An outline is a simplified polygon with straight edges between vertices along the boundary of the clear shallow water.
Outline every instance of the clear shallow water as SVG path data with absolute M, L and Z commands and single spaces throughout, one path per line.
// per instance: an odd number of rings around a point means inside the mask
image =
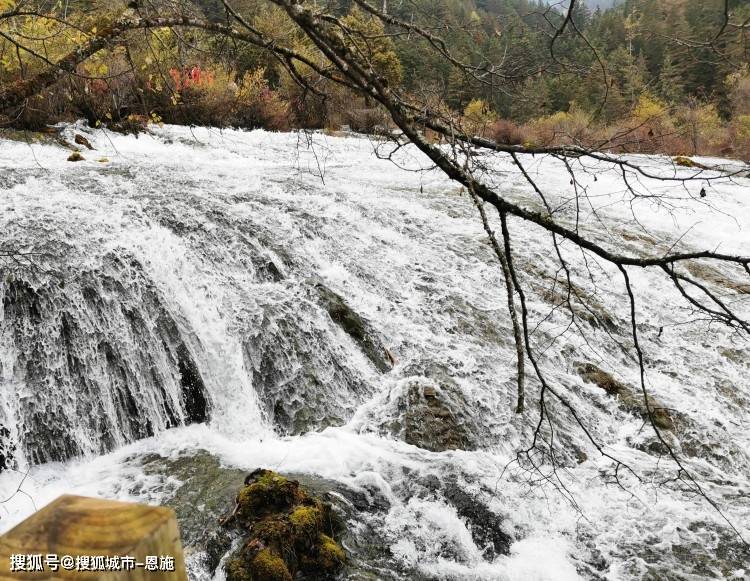
M 544 367 L 611 452 L 636 468 L 644 483 L 628 477 L 629 493 L 607 484 L 608 460 L 600 457 L 562 410 L 554 410 L 567 469 L 564 478 L 581 512 L 553 490 L 528 485 L 528 474 L 507 465 L 529 438 L 535 415 L 514 415 L 514 356 L 499 271 L 469 199 L 435 171 L 406 171 L 376 157 L 368 139 L 316 136 L 314 149 L 295 135 L 164 127 L 137 139 L 99 132 L 89 135 L 98 151 L 83 153 L 88 161 L 71 164 L 61 146 L 0 141 L 0 218 L 4 243 L 50 254 L 39 259 L 47 272 L 15 272 L 1 284 L 3 294 L 26 297 L 4 302 L 0 341 L 2 418 L 18 448 L 19 471 L 0 474 L 0 492 L 14 492 L 29 461 L 49 461 L 32 468 L 20 494 L 0 506 L 4 530 L 64 491 L 151 502 L 165 501 L 177 483 L 144 472 L 132 458 L 155 453 L 168 457 L 206 449 L 228 466 L 251 470 L 259 466 L 325 478 L 385 500 L 381 510 L 358 517 L 376 526 L 397 567 L 440 579 L 743 579 L 742 561 L 721 552 L 736 545 L 720 516 L 704 502 L 673 487 L 657 487 L 648 429 L 575 371 L 578 363 L 594 361 L 635 386 L 637 376 L 631 355 L 612 340 L 612 328 L 584 320 L 588 345 L 557 312 L 540 324 L 536 339 L 545 349 Z M 685 416 L 678 444 L 705 487 L 747 539 L 750 534 L 750 432 L 747 428 L 749 396 L 747 342 L 716 327 L 682 324 L 692 317 L 658 275 L 634 271 L 652 393 Z M 680 244 L 748 253 L 750 221 L 747 178 L 708 187 L 707 205 L 692 199 L 703 184 L 669 186 L 670 209 L 643 198 L 631 206 L 616 173 L 599 165 L 584 180 L 592 201 L 585 229 L 612 247 L 667 249 L 682 235 Z M 468 412 L 460 418 L 472 451 L 429 452 L 392 437 L 406 395 L 413 384 L 444 390 Z M 429 488 L 430 477 L 453 482 L 494 511 L 500 527 L 514 539 L 509 555 L 488 556 L 471 535 L 471 527 L 440 491 Z M 321 306 L 315 280 L 332 289 L 367 320 L 396 359 L 395 369 L 383 374 Z M 540 320 L 551 310 L 544 291 L 556 269 L 544 234 L 512 221 L 517 252 L 528 286 L 537 290 L 531 312 Z M 629 317 L 621 286 L 610 281 L 611 270 L 604 264 L 593 275 L 575 278 L 615 329 Z M 574 219 L 568 174 L 551 159 L 528 159 L 530 168 L 568 219 Z M 528 204 L 538 204 L 508 160 L 496 160 L 501 191 Z M 417 170 L 425 161 L 407 149 L 400 164 Z M 563 248 L 578 275 L 585 271 L 579 254 Z M 672 172 L 663 160 L 645 158 L 654 171 Z M 209 422 L 165 429 L 200 420 L 203 406 Z M 590 215 L 609 217 L 608 229 Z M 201 378 L 185 385 L 185 373 Z M 628 337 L 613 333 L 627 347 Z

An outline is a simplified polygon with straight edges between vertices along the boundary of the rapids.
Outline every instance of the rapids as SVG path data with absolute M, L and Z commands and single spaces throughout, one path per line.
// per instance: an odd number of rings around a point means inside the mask
M 512 461 L 531 438 L 537 412 L 515 415 L 514 351 L 501 273 L 469 197 L 409 147 L 398 151 L 395 162 L 379 159 L 389 148 L 363 137 L 250 132 L 166 126 L 137 137 L 66 125 L 64 138 L 84 131 L 97 151 L 82 151 L 86 161 L 71 163 L 59 142 L 0 139 L 0 468 L 0 530 L 6 530 L 63 492 L 175 505 L 183 516 L 192 578 L 210 578 L 201 528 L 211 527 L 235 476 L 260 466 L 296 475 L 329 491 L 351 527 L 345 543 L 354 560 L 349 579 L 446 579 L 532 581 L 749 578 L 750 553 L 717 510 L 669 479 L 674 470 L 642 420 L 581 375 L 581 366 L 593 362 L 631 386 L 638 383 L 630 344 L 628 303 L 617 271 L 604 264 L 587 264 L 571 246 L 562 249 L 589 304 L 577 306 L 583 338 L 554 305 L 556 259 L 547 235 L 516 220 L 510 223 L 546 372 L 609 452 L 634 467 L 642 480 L 623 474 L 626 490 L 612 484 L 610 461 L 598 454 L 567 412 L 553 407 L 565 493 L 542 484 Z M 674 416 L 676 448 L 741 536 L 750 541 L 750 362 L 746 338 L 696 319 L 659 272 L 632 270 L 650 391 Z M 579 209 L 582 229 L 613 249 L 657 253 L 673 246 L 749 254 L 750 243 L 750 178 L 687 183 L 635 181 L 635 188 L 664 196 L 630 199 L 616 170 L 590 161 L 581 177 L 590 202 Z M 529 169 L 570 224 L 577 218 L 567 171 L 554 159 L 528 159 Z M 735 308 L 749 316 L 750 279 L 703 264 L 693 274 L 732 298 Z M 508 197 L 534 208 L 540 203 L 508 158 L 490 159 L 495 185 Z M 668 159 L 641 157 L 636 161 L 668 176 L 677 171 Z M 191 458 L 208 492 L 190 490 Z M 533 409 L 539 386 L 529 379 L 529 407 Z M 1 257 L 7 251 L 26 253 L 17 260 Z M 722 272 L 734 282 L 720 286 Z

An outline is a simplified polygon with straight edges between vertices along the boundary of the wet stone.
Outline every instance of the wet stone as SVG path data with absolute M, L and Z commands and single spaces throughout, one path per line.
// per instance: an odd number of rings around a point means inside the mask
M 469 426 L 466 403 L 456 385 L 447 383 L 443 386 L 438 386 L 433 382 L 424 378 L 412 378 L 407 380 L 402 392 L 396 397 L 393 405 L 395 417 L 382 427 L 388 432 L 410 444 L 435 452 L 460 449 L 471 450 L 476 448 L 476 440 Z
M 377 369 L 382 373 L 390 371 L 393 366 L 393 360 L 381 339 L 370 323 L 355 311 L 351 307 L 343 298 L 328 287 L 319 279 L 311 279 L 310 281 L 317 294 L 322 306 L 328 313 L 332 320 L 359 345 L 363 352 Z

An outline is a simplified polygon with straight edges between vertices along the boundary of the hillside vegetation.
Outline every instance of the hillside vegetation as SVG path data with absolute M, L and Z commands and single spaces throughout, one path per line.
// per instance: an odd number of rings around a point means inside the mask
M 711 154 L 750 158 L 750 75 L 747 28 L 724 26 L 724 0 L 627 0 L 607 9 L 576 5 L 570 26 L 551 43 L 563 17 L 560 6 L 526 0 L 423 0 L 383 3 L 389 15 L 406 22 L 417 21 L 439 33 L 453 59 L 467 68 L 456 67 L 422 37 L 392 33 L 381 22 L 345 0 L 336 0 L 336 11 L 352 30 L 369 39 L 368 55 L 393 87 L 415 99 L 450 112 L 473 132 L 503 143 L 538 144 L 569 142 L 619 151 L 662 152 L 678 155 Z M 302 83 L 269 51 L 200 30 L 164 27 L 130 32 L 77 67 L 75 74 L 30 100 L 20 112 L 0 117 L 3 126 L 39 129 L 47 124 L 84 117 L 93 125 L 107 124 L 125 131 L 138 130 L 149 121 L 284 130 L 295 128 L 348 128 L 366 133 L 389 130 L 388 117 L 369 101 L 307 70 L 295 71 L 308 82 Z M 64 3 L 0 1 L 0 9 L 34 8 L 0 20 L 0 85 L 10 86 L 55 62 L 103 28 L 127 8 L 124 3 L 76 0 Z M 253 16 L 249 25 L 315 60 L 319 50 L 273 5 L 262 0 L 236 0 L 230 4 L 241 14 Z M 194 15 L 218 23 L 227 21 L 222 0 L 196 0 L 192 3 L 159 0 L 147 3 L 148 12 Z M 750 18 L 750 4 L 734 0 L 728 2 L 735 22 Z M 309 87 L 324 86 L 327 98 L 318 97 Z

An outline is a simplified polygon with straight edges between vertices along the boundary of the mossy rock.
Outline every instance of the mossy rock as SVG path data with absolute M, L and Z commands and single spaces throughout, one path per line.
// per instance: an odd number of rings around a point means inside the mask
M 244 560 L 240 556 L 229 558 L 225 565 L 225 570 L 228 581 L 253 581 L 253 578 Z
M 72 162 L 84 161 L 85 159 L 81 154 L 80 152 L 76 151 L 72 152 L 67 159 L 67 161 Z
M 684 156 L 678 156 L 673 158 L 673 162 L 678 166 L 692 168 L 696 166 L 694 161 L 688 157 Z
M 250 564 L 250 572 L 254 581 L 292 581 L 293 578 L 284 560 L 266 548 L 257 553 Z
M 254 539 L 262 542 L 263 546 L 271 549 L 278 554 L 282 554 L 294 551 L 294 531 L 293 527 L 285 517 L 272 517 L 261 520 L 253 525 L 252 534 Z
M 240 492 L 238 498 L 239 514 L 242 518 L 251 519 L 261 514 L 272 513 L 286 510 L 302 500 L 298 482 L 286 478 L 269 470 L 257 470 L 246 479 L 246 485 Z
M 241 547 L 224 565 L 228 581 L 290 581 L 299 573 L 303 573 L 310 578 L 321 579 L 331 578 L 340 571 L 346 561 L 346 554 L 334 536 L 339 531 L 330 505 L 314 497 L 299 485 L 298 481 L 287 478 L 270 470 L 258 469 L 246 477 L 244 486 L 237 496 L 235 514 L 237 518 L 226 521 L 236 524 L 245 538 Z
M 704 170 L 716 170 L 720 172 L 721 168 L 713 168 L 700 163 L 688 157 L 684 156 L 678 156 L 673 158 L 673 163 L 678 166 L 682 167 L 699 169 Z
M 318 551 L 320 570 L 334 572 L 341 568 L 345 562 L 346 556 L 344 551 L 340 544 L 330 537 L 322 533 L 319 538 L 319 546 Z
M 295 534 L 313 537 L 317 531 L 321 529 L 323 525 L 323 508 L 316 503 L 312 505 L 304 505 L 296 507 L 289 516 L 289 521 L 294 528 Z
M 346 560 L 346 556 L 344 551 L 340 544 L 330 537 L 324 534 L 320 534 L 313 554 L 306 556 L 302 559 L 302 569 L 305 573 L 319 575 L 317 576 L 334 574 L 342 568 Z

